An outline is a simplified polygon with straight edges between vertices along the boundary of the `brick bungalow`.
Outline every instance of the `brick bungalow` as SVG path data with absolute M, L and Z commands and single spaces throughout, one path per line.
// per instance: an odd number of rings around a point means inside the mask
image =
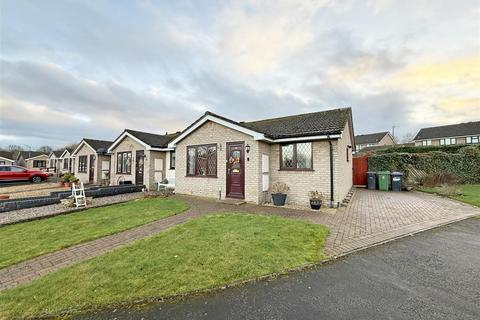
M 369 147 L 376 147 L 381 146 L 392 145 L 396 144 L 395 138 L 387 131 L 381 132 L 359 135 L 355 136 L 355 144 L 356 148 L 355 151 L 357 152 L 364 148 Z
M 85 184 L 102 184 L 106 185 L 109 184 L 110 172 L 110 155 L 106 152 L 112 143 L 111 141 L 88 139 L 84 138 L 78 145 L 71 155 L 75 160 L 74 175 Z
M 341 202 L 352 187 L 352 165 L 351 154 L 354 147 L 352 113 L 350 108 L 345 108 L 250 122 L 239 122 L 208 112 L 190 125 L 176 138 L 169 143 L 169 147 L 176 149 L 176 192 L 215 198 L 223 197 L 244 199 L 249 202 L 258 203 L 270 201 L 269 188 L 271 184 L 278 181 L 286 183 L 289 187 L 287 202 L 303 205 L 308 205 L 310 190 L 317 190 L 323 193 L 326 202 L 333 206 Z
M 19 165 L 29 169 L 40 170 L 47 170 L 47 163 L 49 158 L 48 154 L 42 152 L 32 151 L 19 151 L 15 162 Z
M 461 123 L 457 124 L 433 127 L 423 128 L 419 131 L 413 140 L 415 142 L 415 146 L 433 146 L 444 145 L 467 144 L 480 144 L 480 121 L 472 121 L 474 122 Z
M 168 143 L 173 139 L 179 135 L 179 133 L 162 135 L 126 129 L 122 133 L 111 145 L 107 152 L 112 155 L 112 162 L 111 183 L 115 185 L 122 183 L 129 183 L 141 185 L 145 185 L 149 189 L 155 189 L 157 183 L 161 182 L 165 179 L 170 179 L 175 178 L 175 152 L 174 148 L 169 148 Z
M 15 162 L 15 157 L 13 152 L 6 151 L 0 150 L 0 165 L 13 165 Z
M 73 149 L 67 148 L 66 147 L 60 156 L 60 173 L 73 173 L 74 171 L 74 159 L 71 155 L 73 151 Z

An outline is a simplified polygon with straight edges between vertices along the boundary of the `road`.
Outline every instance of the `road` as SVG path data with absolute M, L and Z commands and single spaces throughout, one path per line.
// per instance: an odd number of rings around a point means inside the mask
M 108 310 L 82 317 L 90 319 L 329 319 L 480 319 L 480 219 L 474 218 L 363 251 L 327 265 L 318 267 L 309 271 L 297 273 L 270 281 L 266 281 L 205 295 L 191 297 L 179 302 L 151 304 L 145 307 L 120 310 Z

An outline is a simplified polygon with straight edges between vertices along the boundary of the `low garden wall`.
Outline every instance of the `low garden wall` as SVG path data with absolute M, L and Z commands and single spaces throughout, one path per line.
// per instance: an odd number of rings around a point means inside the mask
M 455 153 L 440 151 L 433 151 L 422 153 L 389 152 L 381 154 L 376 154 L 369 157 L 368 162 L 368 167 L 369 171 L 380 171 L 384 170 L 395 171 L 401 171 L 408 175 L 408 169 L 412 167 L 418 170 L 422 170 L 428 174 L 433 173 L 439 173 L 450 174 L 457 178 L 460 183 L 480 183 L 480 149 L 476 146 L 463 146 Z
M 0 213 L 15 210 L 42 206 L 60 203 L 60 200 L 68 197 L 71 195 L 71 191 L 58 191 L 54 192 L 51 192 L 50 196 L 46 196 L 14 199 L 0 200 Z M 143 185 L 121 185 L 117 186 L 93 187 L 85 189 L 85 196 L 96 198 L 128 193 L 140 192 L 146 187 Z

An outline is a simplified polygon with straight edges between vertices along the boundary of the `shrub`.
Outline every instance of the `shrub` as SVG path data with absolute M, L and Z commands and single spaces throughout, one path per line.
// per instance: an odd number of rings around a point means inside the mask
M 465 148 L 474 149 L 478 150 L 480 153 L 480 146 L 469 146 L 460 144 L 458 145 L 429 146 L 390 146 L 383 148 L 377 149 L 370 151 L 376 154 L 403 153 L 428 153 L 434 151 L 439 151 L 447 153 L 458 153 Z
M 432 151 L 428 153 L 391 153 L 377 154 L 368 158 L 368 167 L 370 171 L 379 171 L 383 170 L 398 171 L 404 172 L 408 180 L 410 172 L 409 168 L 413 168 L 416 170 L 424 171 L 427 175 L 436 173 L 445 175 L 443 179 L 457 179 L 459 183 L 480 183 L 480 150 L 475 146 L 470 147 L 465 147 L 458 153 L 448 153 L 440 151 Z

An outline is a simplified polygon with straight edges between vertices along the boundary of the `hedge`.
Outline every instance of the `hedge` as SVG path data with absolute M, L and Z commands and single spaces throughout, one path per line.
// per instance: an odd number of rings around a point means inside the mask
M 427 173 L 448 173 L 458 178 L 460 183 L 480 183 L 480 149 L 475 146 L 469 146 L 459 149 L 459 153 L 450 153 L 439 151 L 433 151 L 426 153 L 387 153 L 374 155 L 368 158 L 368 167 L 369 171 L 380 171 L 384 170 L 395 171 L 400 171 L 408 174 L 407 167 L 412 166 L 419 170 L 425 171 Z
M 447 153 L 458 153 L 464 148 L 476 148 L 480 151 L 480 145 L 472 146 L 474 145 L 468 145 L 462 144 L 464 145 L 453 145 L 431 146 L 390 146 L 374 150 L 370 150 L 375 154 L 398 153 L 426 153 L 434 151 L 439 151 Z

